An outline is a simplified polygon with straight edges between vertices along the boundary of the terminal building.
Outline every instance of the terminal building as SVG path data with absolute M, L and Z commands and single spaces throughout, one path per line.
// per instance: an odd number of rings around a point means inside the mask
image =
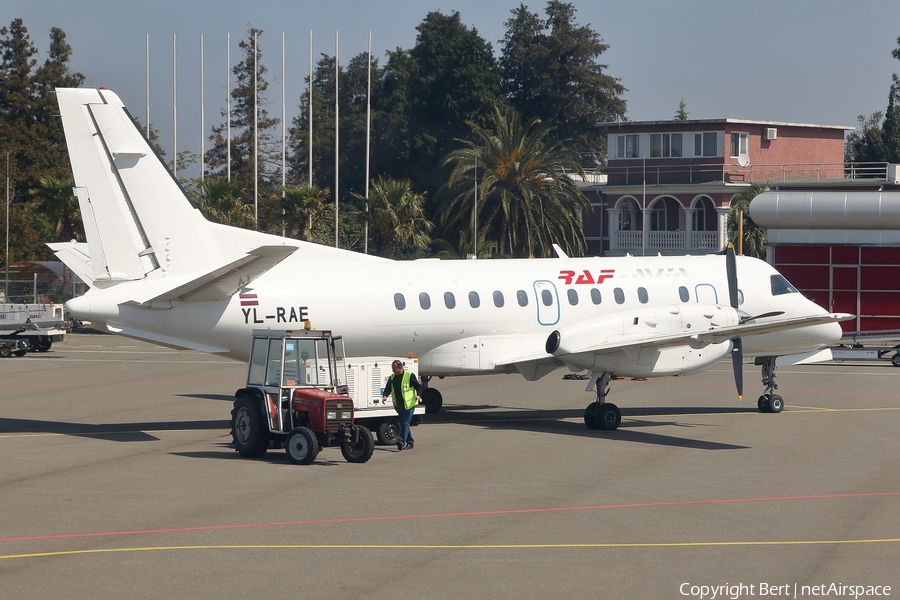
M 857 314 L 857 320 L 843 323 L 844 331 L 900 330 L 900 166 L 883 163 L 844 163 L 845 132 L 855 129 L 851 126 L 727 119 L 601 123 L 606 129 L 609 152 L 607 167 L 587 174 L 581 188 L 595 209 L 583 218 L 588 255 L 693 254 L 722 252 L 727 244 L 727 221 L 732 199 L 755 184 L 770 189 L 752 202 L 749 216 L 767 230 L 767 259 L 807 296 L 830 310 Z

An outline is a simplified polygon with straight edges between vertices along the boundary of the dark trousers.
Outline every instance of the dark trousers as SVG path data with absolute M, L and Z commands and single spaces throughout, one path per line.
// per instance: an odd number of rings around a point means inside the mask
M 399 414 L 399 423 L 400 425 L 399 430 L 398 443 L 403 444 L 408 444 L 411 446 L 415 444 L 411 432 L 411 422 L 414 412 L 414 407 L 408 411 L 401 407 Z

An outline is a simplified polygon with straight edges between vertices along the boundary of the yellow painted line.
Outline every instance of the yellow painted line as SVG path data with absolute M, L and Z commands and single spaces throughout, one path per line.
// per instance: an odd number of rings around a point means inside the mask
M 115 553 L 199 550 L 279 550 L 288 549 L 311 550 L 495 550 L 522 549 L 580 549 L 593 548 L 600 549 L 623 548 L 684 548 L 707 547 L 773 546 L 835 545 L 862 544 L 900 543 L 900 538 L 883 538 L 881 539 L 831 540 L 742 541 L 704 542 L 593 543 L 543 544 L 478 544 L 474 545 L 414 544 L 285 544 L 273 545 L 269 544 L 243 545 L 196 545 L 89 549 L 1 555 L 0 560 Z

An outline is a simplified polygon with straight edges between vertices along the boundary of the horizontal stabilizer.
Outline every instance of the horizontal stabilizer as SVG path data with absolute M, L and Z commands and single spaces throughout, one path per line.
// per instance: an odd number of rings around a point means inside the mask
M 226 300 L 297 250 L 297 246 L 261 246 L 249 252 L 244 256 L 156 296 L 134 303 L 148 308 L 151 304 L 178 300 L 186 302 L 197 302 Z
M 94 281 L 94 271 L 91 261 L 88 244 L 83 242 L 73 242 L 66 242 L 50 243 L 46 244 L 65 265 L 79 278 L 90 286 Z

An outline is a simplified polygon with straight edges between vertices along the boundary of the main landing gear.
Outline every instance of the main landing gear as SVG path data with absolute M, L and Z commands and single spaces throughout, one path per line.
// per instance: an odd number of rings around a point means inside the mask
M 778 387 L 775 381 L 776 357 L 758 357 L 754 363 L 761 366 L 762 378 L 761 382 L 766 386 L 765 393 L 758 398 L 758 407 L 760 412 L 769 413 L 780 413 L 784 407 L 784 399 L 779 395 L 774 392 Z
M 422 398 L 425 405 L 425 412 L 429 414 L 436 413 L 440 411 L 442 407 L 442 394 L 436 389 L 429 387 L 431 376 L 422 376 L 421 379 L 423 387 L 422 394 Z
M 604 401 L 610 390 L 611 374 L 607 373 L 603 373 L 593 379 L 592 383 L 597 395 L 597 400 L 587 406 L 584 412 L 584 420 L 585 424 L 589 429 L 612 430 L 617 429 L 621 422 L 621 414 L 619 408 L 614 404 Z

